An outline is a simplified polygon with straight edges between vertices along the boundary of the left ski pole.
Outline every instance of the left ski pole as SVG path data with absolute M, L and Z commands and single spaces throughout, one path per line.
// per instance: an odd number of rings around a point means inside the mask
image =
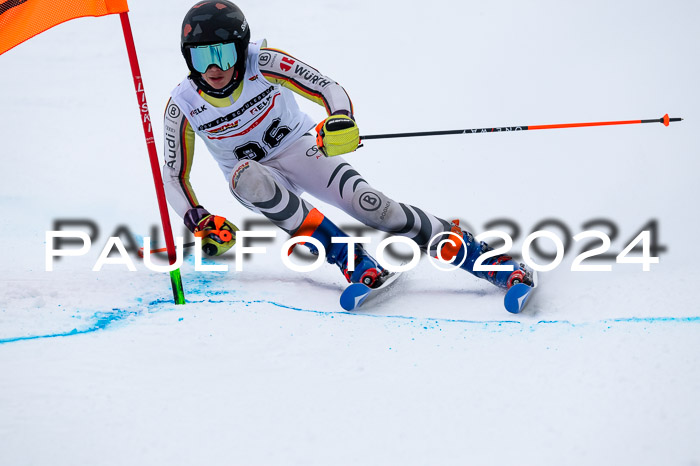
M 166 252 L 167 250 L 167 246 L 166 248 L 162 248 L 154 249 L 150 250 L 150 254 L 152 254 L 162 252 Z M 183 244 L 183 248 L 189 248 L 195 246 L 195 242 L 189 242 Z M 143 258 L 144 254 L 144 249 L 145 248 L 141 247 L 138 252 L 139 257 Z
M 138 101 L 141 113 L 143 126 L 157 198 L 169 261 L 172 266 L 176 261 L 176 252 L 164 189 L 157 152 L 155 145 L 155 140 L 151 125 L 151 121 L 145 94 L 141 78 L 141 74 L 128 15 L 125 11 L 119 15 L 121 22 Z M 176 268 L 170 272 L 171 283 L 175 304 L 185 304 L 184 290 L 182 284 L 180 269 Z
M 486 128 L 479 128 L 418 132 L 398 133 L 380 134 L 360 136 L 360 141 L 375 139 L 397 138 L 410 137 L 430 136 L 483 133 L 519 131 L 551 129 L 557 129 L 583 127 L 623 125 L 653 123 L 661 123 L 668 127 L 671 122 L 678 122 L 684 120 L 681 118 L 670 118 L 667 114 L 662 117 L 655 119 L 633 120 L 612 121 L 577 123 L 554 124 L 544 125 L 532 125 L 510 126 Z

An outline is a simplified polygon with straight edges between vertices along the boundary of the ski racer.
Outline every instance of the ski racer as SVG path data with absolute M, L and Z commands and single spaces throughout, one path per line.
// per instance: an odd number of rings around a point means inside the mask
M 236 227 L 224 217 L 213 215 L 202 206 L 190 184 L 189 175 L 193 163 L 195 134 L 201 138 L 218 164 L 233 197 L 249 209 L 261 214 L 291 236 L 312 236 L 324 246 L 327 261 L 338 266 L 349 282 L 378 287 L 388 274 L 360 244 L 349 249 L 347 243 L 333 243 L 331 238 L 348 236 L 328 218 L 300 195 L 304 192 L 341 209 L 359 221 L 375 229 L 412 238 L 425 253 L 462 264 L 461 268 L 500 287 L 507 288 L 518 282 L 529 284 L 529 271 L 504 254 L 484 260 L 483 265 L 513 265 L 512 271 L 486 272 L 472 270 L 477 257 L 491 249 L 484 243 L 476 242 L 472 234 L 460 228 L 457 221 L 451 223 L 414 206 L 396 201 L 372 186 L 340 155 L 356 151 L 360 141 L 351 100 L 343 87 L 311 66 L 281 50 L 267 47 L 265 40 L 250 42 L 250 27 L 240 9 L 228 0 L 205 0 L 195 4 L 186 14 L 181 28 L 181 50 L 190 74 L 173 90 L 165 112 L 165 161 L 163 175 L 168 201 L 191 232 L 203 238 L 203 250 L 210 255 L 220 255 L 234 245 Z M 294 93 L 324 106 L 329 117 L 317 124 L 298 108 Z M 450 231 L 464 240 L 444 244 L 440 251 L 429 243 L 433 236 Z M 313 252 L 319 253 L 312 244 L 305 243 Z M 351 260 L 355 271 L 348 269 Z

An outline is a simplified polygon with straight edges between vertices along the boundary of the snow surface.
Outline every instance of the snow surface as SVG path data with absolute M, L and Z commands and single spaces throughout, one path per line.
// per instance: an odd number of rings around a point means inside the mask
M 610 219 L 620 231 L 610 249 L 617 254 L 651 218 L 658 221 L 661 262 L 645 274 L 639 265 L 615 264 L 611 272 L 575 273 L 568 270 L 579 243 L 555 271 L 540 275 L 543 283 L 525 313 L 511 316 L 502 307 L 502 292 L 464 273 L 438 273 L 426 259 L 371 306 L 356 313 L 342 313 L 337 301 L 345 281 L 330 265 L 304 275 L 283 268 L 278 257 L 283 235 L 236 273 L 232 254 L 217 263 L 230 265 L 230 272 L 196 272 L 190 255 L 182 269 L 188 305 L 174 306 L 168 278 L 137 263 L 137 273 L 117 264 L 90 271 L 109 235 L 123 226 L 140 238 L 159 222 L 151 176 L 118 17 L 71 20 L 0 56 L 0 125 L 3 129 L 3 176 L 0 192 L 0 465 L 247 464 L 369 464 L 700 465 L 700 308 L 690 294 L 696 280 L 699 183 L 698 107 L 700 4 L 694 1 L 488 2 L 309 1 L 305 2 L 240 2 L 256 38 L 262 37 L 340 81 L 351 94 L 362 133 L 373 133 L 608 120 L 657 118 L 666 113 L 686 119 L 667 128 L 660 124 L 365 142 L 365 147 L 347 157 L 366 179 L 394 198 L 448 218 L 459 218 L 480 233 L 495 219 L 511 219 L 522 229 L 515 248 L 540 220 L 559 219 L 576 235 L 593 219 Z M 168 94 L 186 73 L 178 48 L 179 25 L 190 1 L 133 1 L 130 15 L 157 139 L 162 137 L 161 116 Z M 66 219 L 92 219 L 100 228 L 89 256 L 57 260 L 54 272 L 45 272 L 45 232 Z M 232 199 L 213 161 L 200 143 L 191 180 L 203 205 L 240 225 L 254 217 Z M 347 215 L 316 202 L 337 224 L 354 224 Z M 315 119 L 323 118 L 322 108 L 300 102 Z

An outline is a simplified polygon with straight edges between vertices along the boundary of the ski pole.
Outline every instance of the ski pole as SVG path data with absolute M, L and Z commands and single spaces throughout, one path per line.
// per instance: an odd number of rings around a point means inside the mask
M 162 247 L 164 248 L 154 249 L 150 250 L 150 254 L 158 253 L 167 251 L 167 247 Z M 196 244 L 193 242 L 190 242 L 183 244 L 183 249 L 192 247 Z M 144 256 L 144 248 L 143 247 L 139 248 L 138 253 L 139 257 L 143 258 Z
M 656 119 L 615 121 L 576 123 L 555 124 L 545 125 L 511 126 L 487 128 L 479 128 L 437 131 L 417 132 L 380 134 L 360 136 L 361 141 L 374 139 L 397 138 L 405 137 L 428 136 L 483 133 L 517 131 L 570 128 L 579 127 L 622 125 L 650 123 L 661 123 L 668 127 L 671 122 L 678 122 L 684 120 L 681 118 L 669 118 L 667 113 L 663 117 Z

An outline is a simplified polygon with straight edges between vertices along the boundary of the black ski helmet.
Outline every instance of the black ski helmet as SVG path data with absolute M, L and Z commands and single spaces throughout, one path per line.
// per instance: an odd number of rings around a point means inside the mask
M 205 0 L 197 3 L 186 14 L 182 24 L 181 33 L 181 51 L 191 73 L 191 77 L 204 92 L 215 97 L 228 97 L 244 78 L 250 34 L 250 30 L 245 17 L 240 9 L 233 3 L 227 0 Z M 217 90 L 208 85 L 201 75 L 193 66 L 189 48 L 195 46 L 209 45 L 221 43 L 234 43 L 237 54 L 232 81 L 222 89 Z

